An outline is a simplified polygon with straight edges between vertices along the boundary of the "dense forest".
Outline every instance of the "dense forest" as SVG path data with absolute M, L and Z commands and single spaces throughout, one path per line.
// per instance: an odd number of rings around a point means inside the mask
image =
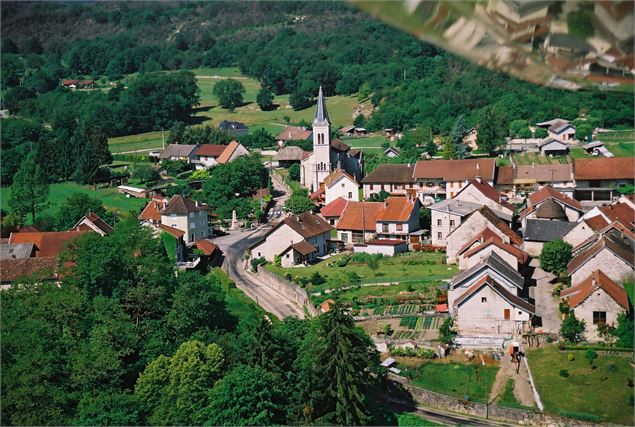
M 282 322 L 266 316 L 253 304 L 246 301 L 222 273 L 181 273 L 177 277 L 160 241 L 134 219 L 120 222 L 107 238 L 90 232 L 75 241 L 63 257 L 68 269 L 60 285 L 38 283 L 37 279 L 2 292 L 2 425 L 261 425 L 310 423 L 352 425 L 372 422 L 370 395 L 382 380 L 379 358 L 370 339 L 339 306 L 327 314 L 312 320 L 288 319 Z

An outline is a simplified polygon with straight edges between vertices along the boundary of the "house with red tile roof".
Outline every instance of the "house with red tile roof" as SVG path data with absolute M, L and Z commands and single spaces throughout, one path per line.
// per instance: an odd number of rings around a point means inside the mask
M 359 201 L 359 185 L 353 176 L 343 170 L 338 168 L 329 174 L 324 180 L 325 203 L 328 204 L 338 198 L 355 201 Z
M 320 215 L 326 220 L 333 226 L 337 226 L 337 224 L 348 202 L 345 198 L 339 197 L 321 208 Z
M 282 267 L 288 267 L 313 261 L 319 256 L 327 255 L 328 249 L 328 243 L 332 229 L 331 225 L 318 215 L 308 212 L 287 217 L 271 230 L 259 241 L 249 248 L 251 259 L 265 258 L 268 262 L 274 262 L 276 256 L 280 256 Z
M 616 189 L 623 186 L 633 184 L 633 177 L 635 177 L 635 157 L 614 157 L 612 158 L 602 158 L 574 159 L 574 178 L 576 186 L 575 195 L 575 199 L 582 201 L 611 201 L 619 197 Z
M 225 164 L 230 162 L 241 156 L 249 155 L 249 151 L 241 144 L 237 141 L 233 140 L 227 145 L 225 149 L 217 159 L 218 164 Z
M 93 231 L 99 234 L 103 237 L 109 234 L 113 231 L 112 227 L 97 215 L 93 212 L 89 212 L 89 213 L 80 219 L 71 229 L 71 231 L 77 230 L 78 231 Z
M 227 148 L 227 145 L 209 144 L 201 144 L 194 150 L 192 163 L 196 163 L 197 167 L 205 168 L 209 168 L 214 166 L 218 164 L 218 159 Z
M 605 233 L 601 233 L 593 240 L 584 243 L 574 248 L 574 258 L 568 263 L 567 271 L 571 279 L 571 284 L 575 285 L 586 279 L 592 272 L 599 270 L 608 275 L 614 280 L 619 281 L 632 280 L 635 266 L 635 243 L 633 239 L 616 230 L 612 230 Z
M 465 244 L 458 252 L 458 264 L 460 270 L 468 269 L 479 263 L 493 252 L 500 256 L 506 262 L 520 272 L 523 272 L 529 260 L 529 255 L 516 246 L 506 242 L 489 228 L 485 228 L 482 233 L 476 236 Z
M 384 208 L 384 202 L 356 202 L 348 201 L 343 211 L 337 224 L 337 239 L 346 245 L 350 246 L 357 243 L 363 243 L 374 238 L 376 231 L 377 217 Z
M 628 313 L 631 309 L 627 293 L 623 286 L 617 283 L 601 270 L 596 270 L 577 284 L 562 291 L 560 296 L 574 313 L 577 319 L 585 321 L 586 326 L 584 335 L 587 341 L 594 342 L 602 340 L 598 332 L 600 325 L 617 326 L 617 316 L 623 312 Z
M 572 222 L 577 221 L 585 213 L 582 204 L 578 201 L 548 186 L 546 186 L 541 189 L 531 194 L 526 200 L 526 206 L 519 214 L 523 229 L 528 219 L 545 219 L 547 220 L 560 219 Z M 555 203 L 562 209 L 556 209 L 564 214 L 564 218 L 554 218 L 552 214 L 555 210 L 550 207 Z
M 501 219 L 496 213 L 486 206 L 482 206 L 468 215 L 459 226 L 452 230 L 446 237 L 446 254 L 448 264 L 453 264 L 458 262 L 458 254 L 460 249 L 469 241 L 482 233 L 487 227 L 502 239 L 504 243 L 508 243 L 519 247 L 522 243 L 522 238 L 513 231 L 505 220 Z
M 87 231 L 76 231 L 46 232 L 28 232 L 12 233 L 9 238 L 9 244 L 14 244 L 29 243 L 34 245 L 34 257 L 56 257 L 65 249 L 68 244 L 86 232 Z
M 496 166 L 495 159 L 487 158 L 482 159 L 440 160 L 421 160 L 416 163 L 413 174 L 417 189 L 417 195 L 421 202 L 425 205 L 433 203 L 437 197 L 446 198 L 453 198 L 471 181 L 478 177 L 490 185 L 493 185 L 496 171 Z
M 182 237 L 185 244 L 189 244 L 195 242 L 196 240 L 211 237 L 212 230 L 209 226 L 208 206 L 181 195 L 174 195 L 169 200 L 165 199 L 151 199 L 138 217 L 142 224 L 155 230 L 156 234 L 163 230 L 178 239 Z

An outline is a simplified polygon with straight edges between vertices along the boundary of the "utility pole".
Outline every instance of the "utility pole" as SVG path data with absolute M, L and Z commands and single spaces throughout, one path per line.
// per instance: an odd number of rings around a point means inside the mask
M 164 134 L 164 130 L 162 127 L 161 131 L 162 137 L 162 149 L 165 150 L 165 141 Z

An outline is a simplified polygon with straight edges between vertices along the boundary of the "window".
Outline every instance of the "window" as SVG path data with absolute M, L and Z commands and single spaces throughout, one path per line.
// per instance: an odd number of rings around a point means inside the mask
M 522 311 L 518 311 L 518 315 L 521 316 L 522 315 Z
M 261 257 L 261 255 L 262 257 L 261 252 L 257 252 L 258 257 Z
M 288 259 L 290 255 L 288 254 L 290 253 L 288 253 L 284 256 Z
M 510 309 L 504 309 L 504 320 L 510 320 Z
M 397 224 L 396 226 L 396 230 L 399 231 L 403 231 L 403 224 Z
M 453 227 L 455 226 L 455 220 L 450 220 L 450 226 Z
M 373 184 L 370 184 L 369 186 L 369 190 L 373 190 Z
M 482 303 L 486 303 L 487 301 L 487 297 L 481 297 L 481 301 Z
M 341 186 L 343 189 L 345 187 L 345 183 L 342 183 Z
M 382 232 L 386 233 L 387 232 L 389 231 L 388 224 L 382 224 Z
M 463 184 L 463 182 L 462 181 L 458 181 L 458 187 L 461 188 L 462 188 Z
M 442 220 L 440 219 L 437 220 L 437 225 L 440 226 L 442 225 Z
M 593 314 L 593 324 L 595 325 L 602 324 L 606 324 L 606 312 L 604 311 L 594 311 Z
M 348 198 L 351 199 L 352 199 L 352 192 L 348 192 Z
M 450 194 L 450 198 L 454 198 L 455 194 L 456 193 L 452 192 Z
M 385 185 L 381 184 L 381 190 L 384 190 L 384 186 Z
M 195 240 L 195 236 L 193 232 L 191 236 L 191 241 L 194 241 Z
M 437 234 L 437 238 L 440 239 L 442 239 L 442 232 L 438 232 Z
M 194 219 L 194 214 L 195 216 L 194 212 L 190 212 L 189 215 L 190 218 L 193 219 Z

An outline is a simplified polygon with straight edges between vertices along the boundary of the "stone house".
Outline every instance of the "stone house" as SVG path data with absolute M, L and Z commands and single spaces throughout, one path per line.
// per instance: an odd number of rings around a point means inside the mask
M 462 223 L 463 219 L 482 206 L 487 206 L 501 218 L 511 224 L 514 212 L 514 206 L 502 199 L 502 197 L 495 188 L 485 182 L 479 177 L 478 177 L 468 183 L 454 198 L 441 201 L 434 204 L 429 207 L 431 211 L 431 236 L 432 244 L 436 246 L 446 246 L 446 240 L 448 235 Z
M 285 143 L 289 141 L 311 141 L 313 137 L 313 132 L 305 127 L 295 126 L 288 126 L 281 132 L 276 137 L 276 141 L 279 146 L 284 146 Z
M 501 238 L 506 243 L 510 243 L 517 246 L 521 245 L 522 241 L 521 237 L 516 234 L 502 218 L 498 217 L 488 206 L 483 206 L 472 213 L 456 228 L 447 236 L 446 243 L 447 264 L 453 264 L 458 262 L 458 252 L 466 243 L 481 233 L 486 228 L 488 228 Z
M 562 291 L 560 295 L 562 299 L 568 303 L 569 308 L 573 310 L 577 319 L 585 321 L 586 326 L 584 335 L 588 342 L 596 342 L 602 340 L 597 331 L 600 324 L 616 326 L 618 315 L 622 312 L 627 312 L 631 310 L 627 293 L 623 287 L 611 279 L 601 270 L 596 270 L 576 285 Z
M 193 156 L 194 156 L 193 163 L 195 163 L 197 168 L 209 168 L 218 165 L 218 159 L 227 147 L 227 145 L 207 144 L 202 144 L 194 151 Z
M 573 178 L 573 164 L 562 164 L 536 165 L 535 163 L 531 165 L 518 165 L 499 167 L 497 175 L 495 188 L 502 193 L 510 197 L 514 198 L 522 196 L 526 193 L 531 193 L 548 186 L 572 198 L 575 186 Z
M 218 158 L 217 161 L 220 164 L 225 164 L 230 162 L 241 156 L 249 155 L 249 151 L 241 144 L 234 140 L 227 145 L 225 149 Z
M 324 219 L 317 215 L 307 212 L 301 214 L 287 217 L 271 230 L 258 242 L 249 248 L 251 259 L 263 257 L 269 262 L 274 262 L 276 256 L 281 256 L 281 264 L 286 267 L 313 261 L 319 256 L 326 255 L 328 248 L 328 242 L 332 228 Z
M 348 203 L 348 201 L 343 198 L 339 197 L 322 207 L 320 211 L 320 215 L 332 226 L 337 226 L 339 220 L 342 214 Z
M 375 238 L 377 217 L 384 207 L 384 202 L 356 202 L 348 201 L 337 223 L 337 239 L 342 242 L 347 246 L 351 246 L 354 244 L 364 243 Z
M 586 241 L 594 236 L 597 231 L 593 227 L 593 226 L 583 219 L 582 219 L 577 222 L 575 226 L 562 237 L 562 240 L 570 244 L 575 247 Z
M 277 151 L 275 158 L 278 162 L 278 167 L 289 167 L 293 164 L 300 164 L 302 160 L 311 153 L 305 151 L 301 148 L 297 146 L 290 145 L 284 147 Z
M 526 223 L 528 219 L 560 220 L 573 222 L 577 221 L 585 213 L 580 202 L 548 186 L 546 186 L 541 189 L 531 194 L 526 201 L 526 208 L 519 213 L 519 218 L 523 228 L 526 227 Z
M 181 231 L 184 233 L 183 239 L 186 244 L 193 243 L 199 239 L 211 237 L 211 231 L 208 220 L 208 211 L 209 207 L 198 202 L 180 195 L 174 195 L 160 212 L 161 224 Z
M 569 263 L 567 267 L 568 274 L 571 278 L 571 284 L 576 285 L 584 280 L 591 275 L 594 271 L 599 270 L 608 275 L 615 280 L 620 281 L 632 280 L 635 263 L 634 254 L 635 245 L 633 240 L 616 230 L 611 230 L 609 232 L 599 235 L 596 240 L 584 244 L 580 247 L 574 248 L 574 257 Z
M 112 227 L 97 215 L 93 212 L 90 212 L 84 216 L 72 227 L 70 231 L 93 231 L 99 234 L 103 237 L 109 234 L 113 231 Z
M 449 310 L 455 320 L 458 331 L 461 336 L 509 336 L 523 332 L 529 329 L 536 308 L 528 300 L 523 277 L 500 257 L 492 251 L 489 256 L 479 263 L 455 276 L 450 285 L 448 293 Z
M 336 169 L 324 179 L 325 203 L 328 204 L 338 198 L 342 198 L 346 200 L 359 201 L 359 186 L 355 178 L 341 169 Z
M 458 252 L 458 264 L 460 270 L 466 270 L 481 262 L 492 253 L 495 253 L 508 264 L 522 273 L 525 269 L 529 256 L 519 248 L 511 244 L 506 242 L 489 228 L 485 228 L 482 232 L 466 243 Z

